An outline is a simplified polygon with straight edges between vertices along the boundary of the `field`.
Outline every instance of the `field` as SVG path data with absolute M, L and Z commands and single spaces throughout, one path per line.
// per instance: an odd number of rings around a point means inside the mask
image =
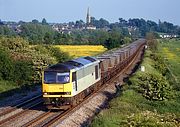
M 95 56 L 102 53 L 108 49 L 105 48 L 101 45 L 57 45 L 59 46 L 54 46 L 61 49 L 62 51 L 67 52 L 68 52 L 71 57 L 76 58 L 84 56 Z
M 163 56 L 166 60 L 166 62 L 171 71 L 171 72 L 177 83 L 180 83 L 180 40 L 176 41 L 177 40 L 168 40 L 164 41 L 161 41 L 159 48 L 159 51 Z
M 172 95 L 169 99 L 162 101 L 155 101 L 149 100 L 142 96 L 142 93 L 139 93 L 136 88 L 137 88 L 137 84 L 139 83 L 139 78 L 137 78 L 141 75 L 146 75 L 144 74 L 149 73 L 162 76 L 160 72 L 156 69 L 154 65 L 155 65 L 156 61 L 152 60 L 150 57 L 152 53 L 151 51 L 146 51 L 145 57 L 143 60 L 142 65 L 145 66 L 145 73 L 142 72 L 139 69 L 132 77 L 131 76 L 129 81 L 132 82 L 128 85 L 126 84 L 123 88 L 123 92 L 121 92 L 119 96 L 113 99 L 109 104 L 106 109 L 105 109 L 96 116 L 91 125 L 91 127 L 121 127 L 119 126 L 126 127 L 142 127 L 140 126 L 147 127 L 145 126 L 152 127 L 179 127 L 180 125 L 180 91 L 176 89 L 172 91 L 172 89 L 170 90 Z M 180 68 L 179 64 L 180 60 L 180 41 L 171 40 L 165 41 L 167 40 L 162 40 L 159 46 L 158 54 L 162 55 L 166 61 L 165 62 L 168 66 L 170 70 L 172 75 L 174 75 L 178 83 L 179 80 L 180 74 Z

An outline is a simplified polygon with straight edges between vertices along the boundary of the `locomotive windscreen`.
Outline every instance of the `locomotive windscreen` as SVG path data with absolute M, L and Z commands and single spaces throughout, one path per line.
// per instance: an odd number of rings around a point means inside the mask
M 48 71 L 50 72 L 46 71 L 44 73 L 44 83 L 49 84 L 62 84 L 69 83 L 70 79 L 70 73 L 68 72 L 63 73 Z

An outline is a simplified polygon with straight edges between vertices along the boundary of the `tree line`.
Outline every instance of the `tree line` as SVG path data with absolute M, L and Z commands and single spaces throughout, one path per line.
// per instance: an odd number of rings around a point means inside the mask
M 168 22 L 163 22 L 159 21 L 158 25 L 156 22 L 148 20 L 147 21 L 141 18 L 141 19 L 135 18 L 137 19 L 132 19 L 126 20 L 122 18 L 119 18 L 119 21 L 114 23 L 110 23 L 106 20 L 102 18 L 98 20 L 93 17 L 91 17 L 91 25 L 95 26 L 99 29 L 95 30 L 85 30 L 87 29 L 80 30 L 76 29 L 72 30 L 70 34 L 61 33 L 54 30 L 53 30 L 52 26 L 48 24 L 45 18 L 40 23 L 39 21 L 35 19 L 30 22 L 23 22 L 21 21 L 17 24 L 19 24 L 19 30 L 18 32 L 8 27 L 1 22 L 0 25 L 0 35 L 13 36 L 18 36 L 23 37 L 23 38 L 28 40 L 30 44 L 84 44 L 98 44 L 103 45 L 110 47 L 115 47 L 111 45 L 116 45 L 127 43 L 134 38 L 145 37 L 146 33 L 151 32 L 159 32 L 163 33 L 176 34 L 180 35 L 180 27 Z M 72 25 L 76 28 L 81 28 L 86 26 L 86 23 L 85 23 L 81 20 L 74 22 L 70 22 L 67 24 Z

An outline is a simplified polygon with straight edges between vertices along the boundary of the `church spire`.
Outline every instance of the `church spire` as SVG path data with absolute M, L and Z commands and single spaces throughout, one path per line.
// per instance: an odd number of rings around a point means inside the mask
M 91 20 L 89 9 L 89 6 L 87 12 L 86 23 L 87 25 L 90 24 Z

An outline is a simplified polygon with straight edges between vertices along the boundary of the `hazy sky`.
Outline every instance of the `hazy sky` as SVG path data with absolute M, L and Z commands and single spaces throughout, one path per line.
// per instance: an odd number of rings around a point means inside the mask
M 81 19 L 85 21 L 86 14 L 87 12 L 87 8 L 90 7 L 90 15 L 98 19 L 102 17 L 106 19 L 111 22 L 116 22 L 120 17 L 127 20 L 130 18 L 140 18 L 149 19 L 158 22 L 158 20 L 171 22 L 175 24 L 180 25 L 180 0 L 0 0 L 0 19 L 7 21 L 17 21 L 21 20 L 26 21 L 30 21 L 33 19 L 38 19 L 40 22 L 44 17 L 49 22 L 64 22 L 75 21 Z

